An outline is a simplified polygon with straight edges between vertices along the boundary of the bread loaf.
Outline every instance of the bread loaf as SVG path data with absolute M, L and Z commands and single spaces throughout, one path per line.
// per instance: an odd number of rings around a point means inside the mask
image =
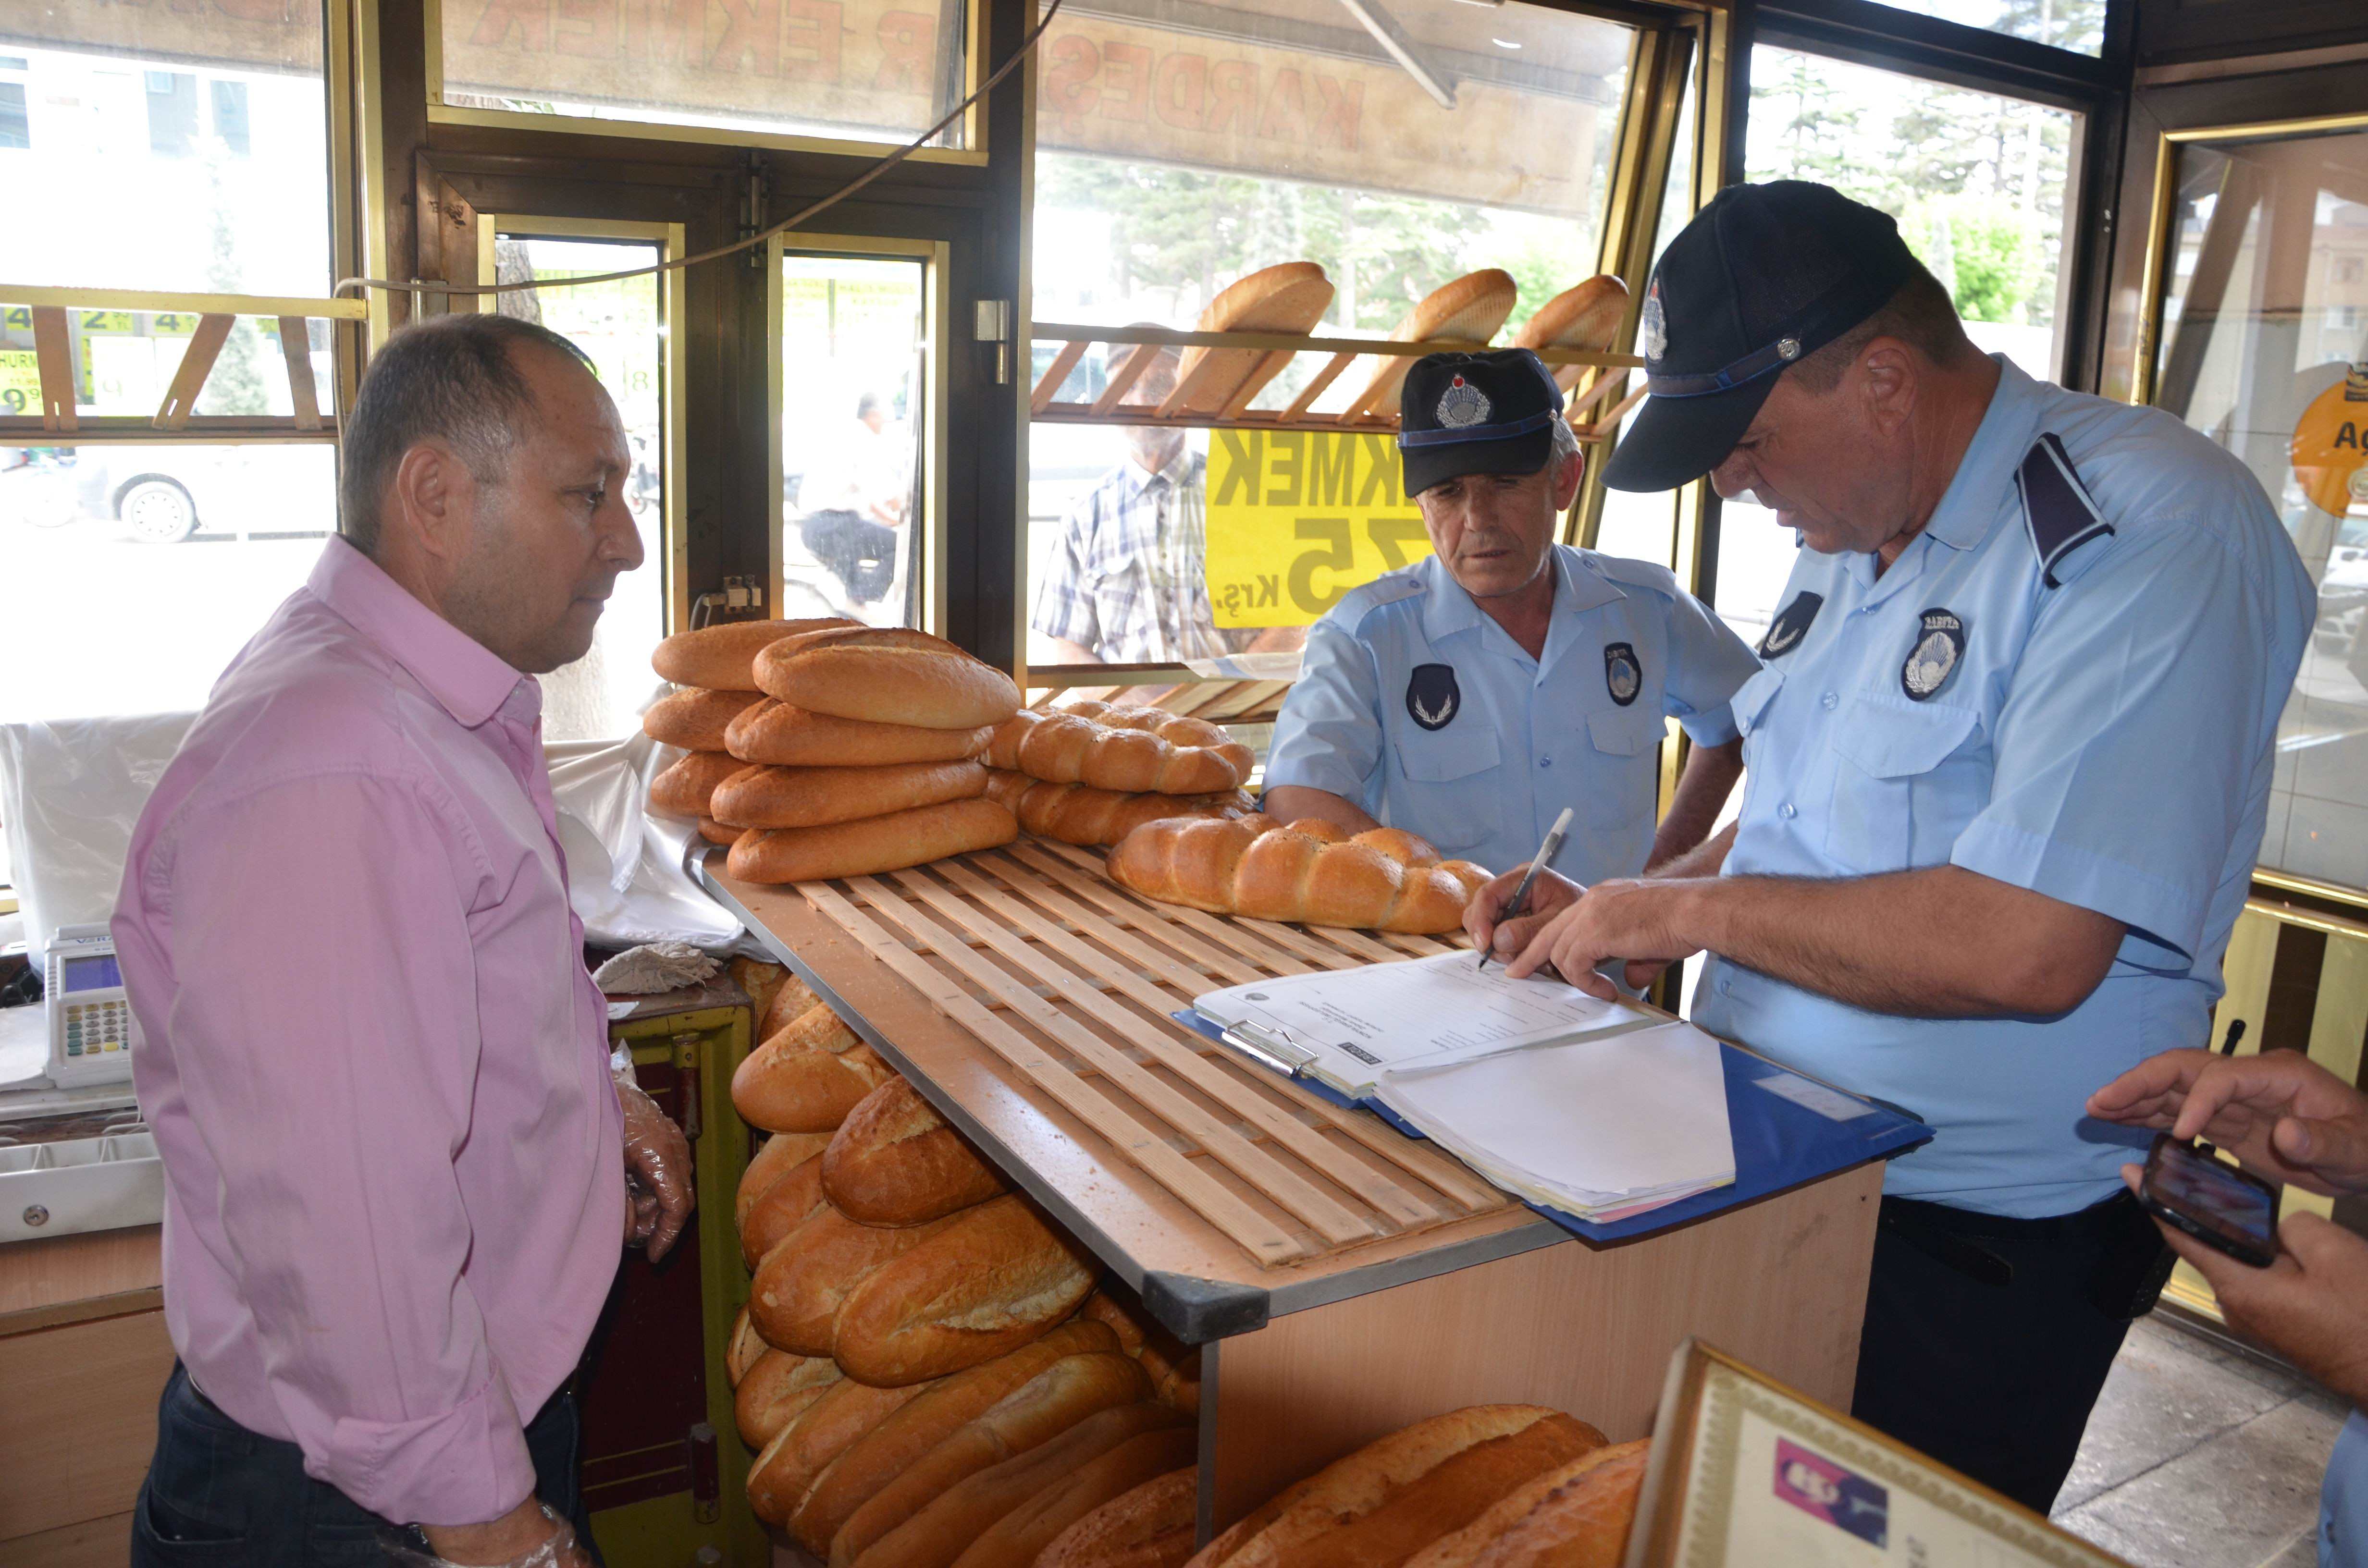
M 1512 338 L 1512 347 L 1539 350 L 1557 348 L 1600 352 L 1610 348 L 1627 311 L 1630 296 L 1626 284 L 1617 277 L 1605 275 L 1592 278 L 1557 294 L 1541 306 Z M 1581 366 L 1552 367 L 1554 381 L 1567 392 L 1581 374 Z
M 769 1187 L 754 1204 L 739 1226 L 744 1262 L 753 1273 L 772 1249 L 828 1206 L 822 1188 L 820 1155 L 814 1155 Z M 820 1135 L 785 1134 L 780 1137 L 814 1138 Z
M 835 1131 L 856 1103 L 893 1074 L 893 1070 L 827 1007 L 817 1004 L 745 1058 L 733 1074 L 732 1096 L 735 1110 L 751 1124 L 777 1133 L 826 1132 Z
M 831 1141 L 828 1133 L 772 1134 L 752 1156 L 744 1171 L 735 1194 L 734 1223 L 745 1229 L 750 1210 L 780 1181 L 819 1154 Z
M 738 984 L 750 1000 L 752 1025 L 765 1017 L 772 1001 L 791 980 L 791 973 L 783 965 L 736 955 L 726 961 L 726 971 L 734 983 Z M 752 1038 L 762 1040 L 760 1034 Z
M 1197 1523 L 1197 1469 L 1184 1468 L 1168 1471 L 1125 1493 L 1078 1519 L 1048 1545 L 1036 1560 L 1036 1568 L 1180 1568 L 1192 1552 Z
M 746 767 L 713 791 L 712 812 L 718 821 L 742 828 L 799 828 L 841 823 L 983 795 L 986 785 L 986 770 L 976 761 L 896 764 L 878 767 Z
M 843 1375 L 830 1358 L 801 1356 L 772 1347 L 756 1360 L 734 1392 L 734 1421 L 742 1439 L 752 1449 L 762 1449 L 799 1414 L 814 1403 Z
M 708 816 L 711 798 L 720 784 L 750 766 L 723 751 L 692 751 L 658 773 L 651 782 L 648 809 L 658 814 L 688 818 Z
M 1544 1406 L 1497 1403 L 1464 1408 L 1406 1426 L 1372 1443 L 1282 1492 L 1214 1539 L 1193 1558 L 1189 1568 L 1274 1568 L 1303 1545 L 1367 1514 L 1452 1457 L 1479 1443 L 1516 1433 L 1557 1413 Z
M 984 798 L 926 806 L 823 827 L 750 830 L 734 845 L 726 865 L 729 875 L 745 881 L 774 884 L 831 880 L 880 873 L 1010 843 L 1018 836 L 1018 821 L 1008 809 Z
M 747 1309 L 745 1303 L 737 1313 L 727 1339 L 726 1364 L 727 1382 L 735 1389 L 744 1379 L 750 1367 L 770 1348 L 756 1332 Z
M 1053 783 L 1077 783 L 1119 791 L 1187 795 L 1233 791 L 1249 778 L 1255 755 L 1215 725 L 1154 709 L 1079 702 L 1061 710 L 1021 710 L 996 730 L 985 757 L 988 765 Z
M 1508 272 L 1489 267 L 1455 279 L 1423 298 L 1389 335 L 1393 340 L 1407 342 L 1450 342 L 1484 347 L 1501 327 L 1518 301 L 1518 283 Z M 1379 362 L 1368 384 L 1348 403 L 1345 415 L 1363 415 L 1395 419 L 1399 414 L 1399 390 L 1415 359 L 1406 356 L 1368 356 Z
M 992 1358 L 1036 1337 L 1073 1312 L 1091 1290 L 1096 1267 L 1085 1246 L 1047 1224 L 1023 1199 L 1012 1194 L 915 1230 L 940 1226 L 928 1241 L 893 1258 L 852 1290 L 838 1318 L 833 1352 L 850 1377 L 879 1384 L 901 1385 L 945 1375 Z
M 752 1463 L 746 1487 L 753 1512 L 768 1524 L 782 1525 L 794 1503 L 812 1485 L 813 1479 L 862 1436 L 873 1429 L 908 1400 L 922 1392 L 920 1386 L 882 1390 L 841 1379 L 791 1419 Z
M 871 766 L 957 760 L 982 754 L 995 729 L 992 725 L 953 730 L 874 722 L 815 712 L 765 698 L 742 711 L 725 729 L 725 748 L 748 763 L 773 766 Z
M 699 820 L 699 830 L 701 839 L 712 845 L 727 848 L 735 845 L 747 830 L 726 825 L 709 816 L 701 816 Z
M 1166 820 L 1150 823 L 1130 834 L 1108 856 L 1107 869 L 1114 881 L 1149 898 L 1201 909 L 1270 920 L 1422 934 L 1456 931 L 1471 896 L 1490 878 L 1486 870 L 1467 861 L 1440 862 L 1430 846 L 1400 829 L 1373 829 L 1349 839 L 1332 824 L 1310 818 L 1287 825 L 1261 816 L 1229 820 Z
M 1007 1189 L 1003 1179 L 922 1096 L 910 1081 L 900 1076 L 882 1085 L 854 1108 L 830 1142 L 820 1166 L 821 1186 L 833 1204 L 848 1216 L 868 1224 L 892 1226 L 917 1224 L 985 1202 Z
M 680 686 L 724 691 L 757 692 L 752 662 L 763 648 L 785 637 L 831 628 L 859 624 L 843 617 L 811 619 L 734 621 L 673 634 L 662 640 L 651 656 L 653 668 L 661 678 Z
M 1641 1440 L 1601 1450 L 1594 1464 L 1567 1478 L 1539 1500 L 1532 1509 L 1474 1555 L 1468 1568 L 1619 1568 L 1624 1558 L 1649 1455 L 1649 1441 Z
M 1087 1352 L 1062 1358 L 950 1435 L 880 1487 L 850 1515 L 830 1540 L 830 1568 L 849 1568 L 877 1543 L 971 1476 L 1031 1451 L 1099 1414 L 1121 1409 L 1138 1412 L 1128 1419 L 1135 1430 L 1149 1429 L 1146 1381 L 1133 1361 L 1116 1352 Z
M 857 1509 L 958 1431 L 1057 1363 L 1072 1356 L 1110 1352 L 1115 1342 L 1108 1328 L 1097 1324 L 1072 1322 L 1021 1348 L 933 1384 L 846 1450 L 792 1506 L 787 1524 L 791 1534 L 818 1556 L 826 1554 L 832 1540 Z
M 1258 810 L 1256 802 L 1243 790 L 1201 795 L 1135 794 L 1092 788 L 1086 785 L 1041 782 L 1018 772 L 989 768 L 986 796 L 1015 812 L 1021 829 L 1037 836 L 1080 846 L 1113 846 L 1143 824 L 1172 817 L 1219 819 L 1248 815 Z
M 1620 1460 L 1635 1445 L 1607 1446 L 1598 1443 L 1577 1458 L 1542 1472 L 1508 1492 L 1461 1529 L 1448 1533 L 1408 1559 L 1404 1568 L 1468 1568 L 1474 1558 L 1554 1492 L 1600 1464 Z
M 763 1256 L 752 1282 L 749 1306 L 753 1324 L 768 1344 L 803 1355 L 833 1356 L 837 1324 L 850 1293 L 884 1265 L 924 1243 L 955 1221 L 950 1219 L 928 1225 L 894 1229 L 862 1226 L 825 1205 L 791 1231 Z
M 1320 266 L 1301 260 L 1270 267 L 1243 276 L 1212 297 L 1196 324 L 1201 332 L 1252 332 L 1304 335 L 1319 323 L 1333 301 L 1336 290 Z M 1202 415 L 1245 406 L 1287 364 L 1287 358 L 1252 348 L 1187 348 L 1178 363 L 1179 409 Z
M 815 632 L 774 643 L 758 654 L 755 674 L 763 690 L 777 700 L 814 712 L 873 722 L 960 731 L 1001 723 L 1019 709 L 1019 694 L 1008 675 L 967 654 L 953 644 L 917 632 L 858 629 Z
M 1193 1461 L 1198 1436 L 1190 1426 L 1179 1424 L 1138 1434 L 1077 1466 L 1002 1516 L 955 1559 L 954 1568 L 1031 1568 L 1040 1556 L 1065 1529 L 1099 1507 L 1159 1475 Z
M 1125 1352 L 1134 1357 L 1151 1381 L 1156 1400 L 1190 1415 L 1197 1410 L 1201 1359 L 1199 1349 L 1187 1347 L 1133 1301 L 1122 1300 L 1107 1289 L 1096 1290 L 1080 1308 L 1080 1317 L 1108 1325 L 1118 1336 Z
M 1451 1532 L 1463 1528 L 1509 1490 L 1602 1444 L 1602 1434 L 1557 1412 L 1542 1417 L 1520 1430 L 1480 1441 L 1447 1458 L 1362 1515 L 1276 1555 L 1276 1568 L 1391 1568 Z
M 725 752 L 725 733 L 732 720 L 759 699 L 750 693 L 686 688 L 659 699 L 644 711 L 642 722 L 643 733 L 654 740 L 692 751 L 717 753 Z
M 788 976 L 763 1010 L 752 1038 L 760 1042 L 770 1039 L 820 1004 L 821 998 L 805 981 L 792 973 Z
M 851 1561 L 861 1568 L 948 1568 L 1005 1515 L 1123 1443 L 1150 1432 L 1183 1429 L 1180 1418 L 1160 1406 L 1139 1403 L 1102 1411 L 1077 1423 L 1057 1437 L 1015 1457 L 969 1475 L 875 1541 Z

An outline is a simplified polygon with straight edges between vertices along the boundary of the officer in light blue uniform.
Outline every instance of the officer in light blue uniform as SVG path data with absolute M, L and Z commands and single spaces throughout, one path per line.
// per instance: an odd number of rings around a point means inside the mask
M 1819 186 L 1782 182 L 1724 190 L 1664 253 L 1642 314 L 1651 397 L 1606 475 L 1612 486 L 1658 490 L 1710 473 L 1721 494 L 1754 494 L 1805 542 L 1759 651 L 1765 666 L 1733 699 L 1748 771 L 1738 824 L 1663 881 L 1540 899 L 1550 921 L 1505 932 L 1577 975 L 1609 957 L 1656 961 L 1712 950 L 1694 1009 L 1702 1026 L 1839 1085 L 1918 1113 L 1938 1135 L 1889 1167 L 1856 1385 L 1859 1416 L 2045 1513 L 2132 1314 L 2150 1306 L 2166 1255 L 2119 1177 L 2135 1135 L 2085 1119 L 2089 1091 L 2151 1053 L 2205 1043 L 2225 949 L 2263 835 L 2276 731 L 2313 618 L 2312 585 L 2267 499 L 2239 461 L 2169 415 L 2063 391 L 1972 348 L 1941 288 L 1909 256 L 1890 219 Z M 1474 921 L 1498 939 L 1487 892 Z
M 1315 814 L 1358 831 L 1380 822 L 1421 835 L 1446 855 L 1497 869 L 1527 863 L 1564 807 L 1575 814 L 1558 866 L 1582 881 L 1636 874 L 1651 857 L 1690 849 L 1708 832 L 1737 774 L 1737 737 L 1727 699 L 1759 666 L 1748 647 L 1661 566 L 1557 545 L 1552 534 L 1584 471 L 1550 372 L 1528 350 L 1427 356 L 1407 375 L 1400 440 L 1407 491 L 1422 506 L 1435 553 L 1349 593 L 1309 631 L 1303 673 L 1280 714 L 1266 774 L 1266 809 L 1287 821 Z M 1656 845 L 1658 746 L 1673 716 L 1695 743 L 1679 797 Z

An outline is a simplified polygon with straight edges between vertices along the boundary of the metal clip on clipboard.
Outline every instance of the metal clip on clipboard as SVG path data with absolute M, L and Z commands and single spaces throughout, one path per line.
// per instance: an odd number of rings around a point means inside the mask
M 1245 1021 L 1222 1028 L 1219 1037 L 1226 1044 L 1291 1077 L 1299 1077 L 1304 1070 L 1316 1061 L 1316 1053 L 1296 1042 L 1281 1026 L 1269 1028 Z

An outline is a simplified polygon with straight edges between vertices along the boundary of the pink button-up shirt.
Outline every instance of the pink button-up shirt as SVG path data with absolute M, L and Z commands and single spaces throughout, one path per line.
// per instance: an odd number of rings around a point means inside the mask
M 135 1084 L 165 1168 L 164 1308 L 174 1346 L 204 1392 L 245 1427 L 302 1446 L 307 1471 L 389 1519 L 446 1526 L 499 1517 L 534 1488 L 522 1427 L 577 1362 L 618 1266 L 624 1221 L 620 1114 L 607 1066 L 605 1005 L 584 968 L 540 741 L 541 687 L 427 608 L 344 540 L 332 539 L 311 576 L 231 665 L 152 796 L 136 830 L 112 927 L 131 1003 L 144 1033 Z

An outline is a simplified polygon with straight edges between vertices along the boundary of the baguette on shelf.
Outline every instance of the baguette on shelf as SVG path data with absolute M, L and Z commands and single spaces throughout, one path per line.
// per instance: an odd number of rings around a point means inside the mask
M 899 1075 L 880 1085 L 855 1107 L 829 1142 L 818 1166 L 819 1189 L 838 1210 L 865 1224 L 904 1227 L 925 1222 L 989 1200 L 1008 1190 L 1000 1175 L 957 1133 L 906 1079 Z
M 643 713 L 642 729 L 651 739 L 695 752 L 721 753 L 726 750 L 726 736 L 731 721 L 761 699 L 755 693 L 683 688 L 657 699 Z
M 989 768 L 986 796 L 1013 812 L 1021 829 L 1034 835 L 1076 846 L 1110 846 L 1146 823 L 1175 817 L 1218 819 L 1245 816 L 1257 812 L 1257 803 L 1242 790 L 1202 795 L 1131 793 L 1093 788 L 1080 783 L 1046 783 L 1015 771 Z
M 1536 1404 L 1469 1406 L 1399 1429 L 1286 1489 L 1225 1530 L 1190 1559 L 1188 1568 L 1617 1568 L 1623 1557 L 1649 1445 L 1645 1441 L 1611 1446 L 1594 1426 Z
M 1624 282 L 1615 276 L 1602 275 L 1585 280 L 1546 301 L 1514 335 L 1510 346 L 1537 351 L 1554 348 L 1600 351 L 1609 350 L 1626 314 L 1631 295 Z M 1567 392 L 1581 375 L 1582 366 L 1560 366 L 1551 371 L 1557 384 Z
M 951 1217 L 921 1226 L 894 1228 L 862 1226 L 825 1204 L 768 1251 L 755 1272 L 749 1303 L 753 1324 L 768 1344 L 803 1355 L 835 1357 L 840 1318 L 849 1299 L 865 1281 L 901 1255 L 920 1246 L 958 1221 Z
M 846 618 L 835 618 L 759 620 L 728 622 L 676 633 L 662 640 L 652 654 L 652 667 L 661 678 L 679 686 L 719 691 L 758 692 L 752 670 L 756 653 L 782 638 L 816 631 L 860 624 Z
M 734 1390 L 734 1417 L 739 1435 L 750 1447 L 761 1449 L 787 1425 L 844 1376 L 829 1358 L 804 1357 L 769 1346 L 751 1365 Z
M 1012 812 L 992 801 L 980 798 L 956 801 L 823 826 L 748 830 L 733 844 L 727 861 L 728 874 L 742 881 L 761 883 L 785 883 L 872 875 L 1013 842 L 1019 827 Z
M 693 819 L 711 816 L 710 802 L 719 786 L 740 771 L 755 771 L 747 764 L 723 751 L 691 751 L 652 778 L 648 808 L 657 814 Z
M 730 1090 L 735 1109 L 750 1124 L 776 1133 L 834 1132 L 852 1108 L 893 1074 L 887 1064 L 826 1006 L 817 1003 L 787 1027 L 766 1040 L 735 1068 Z
M 1040 1217 L 1033 1206 L 1018 1195 L 1006 1195 L 947 1218 L 882 1234 L 923 1236 L 922 1242 L 885 1260 L 850 1290 L 837 1318 L 832 1351 L 850 1376 L 873 1383 L 901 1385 L 939 1377 L 988 1360 L 1041 1335 L 1071 1314 L 1093 1289 L 1095 1270 L 1087 1248 Z
M 1043 1549 L 1035 1561 L 1035 1568 L 1180 1568 L 1192 1554 L 1197 1523 L 1197 1468 L 1171 1471 L 1122 1494 L 1078 1519 Z
M 957 760 L 983 754 L 995 731 L 985 723 L 970 729 L 948 729 L 877 722 L 815 712 L 766 698 L 741 711 L 725 729 L 725 748 L 746 763 L 790 767 L 867 767 Z
M 1227 820 L 1170 819 L 1152 822 L 1131 832 L 1108 856 L 1107 869 L 1113 881 L 1150 899 L 1213 912 L 1269 920 L 1428 935 L 1459 929 L 1465 906 L 1491 874 L 1469 861 L 1443 861 L 1427 842 L 1400 829 L 1376 828 L 1349 837 L 1331 823 L 1311 818 L 1285 824 L 1263 815 Z
M 1249 780 L 1255 755 L 1216 725 L 1156 709 L 1080 700 L 1061 709 L 1020 710 L 995 731 L 985 758 L 988 766 L 1053 783 L 1081 783 L 1098 789 L 1133 793 L 1195 795 L 1232 791 Z
M 733 983 L 740 986 L 750 1001 L 752 1025 L 768 1016 L 772 1003 L 791 983 L 792 976 L 784 965 L 735 955 L 726 961 L 726 972 Z M 764 1036 L 760 1033 L 751 1037 L 760 1040 Z
M 1142 1309 L 1138 1299 L 1111 1283 L 1095 1291 L 1080 1310 L 1080 1318 L 1107 1324 L 1118 1337 L 1124 1353 L 1135 1358 L 1150 1381 L 1155 1399 L 1189 1415 L 1197 1413 L 1201 1373 L 1201 1351 L 1185 1346 Z
M 986 790 L 986 768 L 967 759 L 860 767 L 742 766 L 713 787 L 710 813 L 720 823 L 740 829 L 782 829 L 826 826 L 980 796 Z
M 1030 1568 L 1064 1530 L 1098 1508 L 1160 1475 L 1193 1461 L 1198 1434 L 1187 1424 L 1156 1426 L 1124 1440 L 1087 1460 L 1005 1512 L 954 1560 L 954 1568 Z
M 1250 332 L 1305 335 L 1319 324 L 1334 300 L 1336 289 L 1321 267 L 1311 261 L 1277 264 L 1245 275 L 1213 295 L 1197 321 L 1201 332 Z M 1215 414 L 1246 406 L 1286 365 L 1290 356 L 1252 349 L 1188 347 L 1178 361 L 1177 408 L 1189 414 Z
M 1444 284 L 1419 301 L 1388 335 L 1395 340 L 1468 343 L 1474 351 L 1486 347 L 1508 317 L 1518 299 L 1518 283 L 1507 271 L 1486 267 Z M 1400 388 L 1415 359 L 1405 356 L 1366 356 L 1379 363 L 1367 384 L 1348 404 L 1344 415 L 1395 419 L 1400 412 Z
M 754 1273 L 775 1246 L 828 1206 L 823 1192 L 821 1156 L 813 1153 L 754 1199 L 739 1221 L 744 1262 Z M 784 1143 L 798 1145 L 827 1141 L 827 1134 L 776 1134 L 767 1149 Z
M 786 1519 L 790 1507 L 841 1454 L 924 1390 L 921 1386 L 879 1389 L 843 1377 L 791 1418 L 757 1455 L 749 1471 L 748 1493 L 753 1511 L 768 1524 Z
M 1008 676 L 949 642 L 923 632 L 895 629 L 842 628 L 804 633 L 775 642 L 755 655 L 755 676 L 765 695 L 808 711 L 868 722 L 959 731 L 1002 723 L 1020 709 L 1019 693 Z

